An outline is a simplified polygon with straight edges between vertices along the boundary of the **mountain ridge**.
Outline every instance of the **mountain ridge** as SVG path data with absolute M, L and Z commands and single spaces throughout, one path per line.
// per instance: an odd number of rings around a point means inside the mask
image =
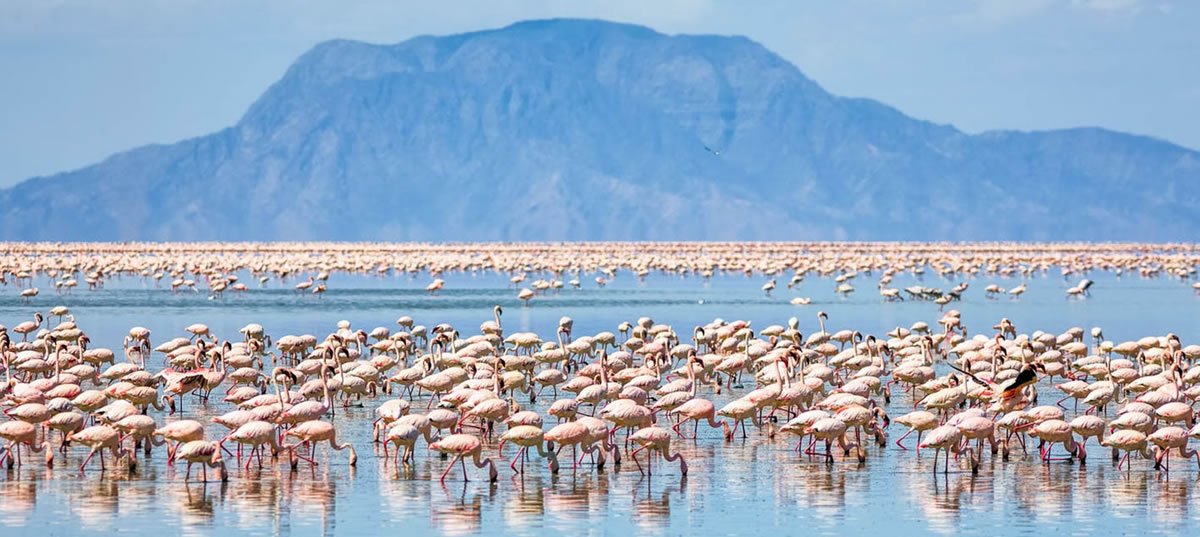
M 29 180 L 0 192 L 0 240 L 521 240 L 674 239 L 1187 240 L 1200 231 L 1200 154 L 1163 140 L 1090 127 L 1045 131 L 991 131 L 970 135 L 951 126 L 915 119 L 874 99 L 837 97 L 758 43 L 743 37 L 664 35 L 642 26 L 575 19 L 550 19 L 443 37 L 421 36 L 390 45 L 343 40 L 324 41 L 303 54 L 232 126 L 208 135 L 131 149 L 84 168 Z

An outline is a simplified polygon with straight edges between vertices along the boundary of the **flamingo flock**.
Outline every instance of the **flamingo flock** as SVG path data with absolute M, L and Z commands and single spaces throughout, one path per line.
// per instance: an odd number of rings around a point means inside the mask
M 322 297 L 329 292 L 331 274 L 342 273 L 376 276 L 397 275 L 430 277 L 423 289 L 432 296 L 444 293 L 448 284 L 445 274 L 493 272 L 506 273 L 517 298 L 527 305 L 543 294 L 582 288 L 591 273 L 595 288 L 604 288 L 624 270 L 641 281 L 654 272 L 692 276 L 707 280 L 718 274 L 763 275 L 762 293 L 771 298 L 779 279 L 787 279 L 786 291 L 798 294 L 807 274 L 833 279 L 835 295 L 850 296 L 860 275 L 880 273 L 877 285 L 881 301 L 929 300 L 943 308 L 962 298 L 970 283 L 963 281 L 948 290 L 919 284 L 927 272 L 942 278 L 1023 278 L 1021 283 L 1007 289 L 994 282 L 985 285 L 985 298 L 1020 300 L 1028 289 L 1024 280 L 1056 271 L 1064 280 L 1066 299 L 1089 298 L 1094 281 L 1086 276 L 1095 271 L 1146 278 L 1171 278 L 1200 294 L 1200 283 L 1193 283 L 1200 251 L 1191 244 L 985 243 L 942 244 L 924 243 L 509 243 L 503 244 L 337 243 L 0 243 L 0 287 L 15 285 L 22 302 L 34 302 L 40 294 L 33 276 L 44 275 L 56 294 L 71 295 L 82 279 L 91 291 L 103 290 L 108 280 L 137 277 L 176 294 L 198 294 L 205 288 L 209 299 L 220 299 L 228 293 L 239 295 L 279 282 L 301 297 Z M 910 274 L 919 282 L 903 289 L 891 287 L 894 275 Z M 811 304 L 811 296 L 792 296 L 788 302 L 797 305 Z M 551 275 L 531 280 L 533 274 Z
M 792 442 L 798 460 L 869 464 L 871 451 L 894 447 L 917 458 L 932 450 L 931 472 L 977 472 L 985 457 L 1025 464 L 1089 460 L 1089 449 L 1110 448 L 1113 464 L 1128 471 L 1143 458 L 1152 469 L 1170 473 L 1173 460 L 1200 459 L 1189 441 L 1200 438 L 1194 410 L 1200 395 L 1200 347 L 1170 333 L 1117 342 L 1105 339 L 1102 328 L 1071 328 L 1063 332 L 1026 331 L 1004 318 L 970 337 L 961 313 L 950 309 L 933 323 L 919 322 L 876 335 L 828 326 L 837 321 L 821 311 L 808 323 L 796 318 L 759 328 L 744 320 L 717 320 L 680 330 L 645 317 L 618 323 L 613 330 L 580 335 L 573 319 L 563 316 L 552 336 L 506 330 L 501 306 L 475 330 L 441 323 L 427 327 L 406 314 L 390 327 L 358 328 L 343 320 L 324 335 L 271 333 L 255 322 L 225 336 L 198 322 L 162 337 L 143 327 L 132 327 L 116 349 L 96 346 L 66 307 L 52 309 L 53 327 L 40 312 L 0 332 L 1 383 L 0 463 L 12 467 L 37 461 L 53 468 L 58 457 L 82 456 L 78 471 L 133 471 L 160 447 L 168 465 L 186 464 L 184 480 L 193 480 L 193 465 L 199 465 L 199 479 L 230 479 L 229 462 L 250 480 L 252 467 L 317 468 L 322 447 L 356 467 L 360 451 L 375 454 L 381 465 L 411 468 L 418 457 L 445 457 L 441 481 L 452 475 L 495 482 L 507 461 L 507 473 L 579 471 L 581 465 L 653 475 L 658 459 L 686 477 L 690 465 L 680 448 L 711 441 L 735 451 L 748 436 Z M 350 406 L 373 408 L 373 421 L 346 416 Z M 888 438 L 893 422 L 907 429 L 894 440 Z M 372 445 L 354 445 L 344 439 L 367 437 Z

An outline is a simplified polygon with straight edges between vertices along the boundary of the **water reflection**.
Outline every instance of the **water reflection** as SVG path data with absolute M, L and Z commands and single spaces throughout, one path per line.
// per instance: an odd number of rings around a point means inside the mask
M 497 484 L 485 484 L 477 487 L 468 482 L 441 485 L 442 497 L 434 497 L 430 511 L 431 525 L 446 535 L 463 535 L 475 533 L 482 526 L 484 503 L 490 504 L 495 497 Z
M 633 497 L 633 518 L 634 524 L 645 530 L 651 530 L 662 528 L 668 519 L 671 511 L 671 498 L 674 493 L 682 494 L 686 487 L 686 478 L 682 479 L 678 489 L 665 488 L 659 489 L 653 486 L 653 478 L 643 478 L 638 481 Z
M 190 483 L 175 487 L 163 487 L 161 491 L 163 501 L 173 516 L 177 518 L 178 523 L 184 534 L 193 535 L 201 534 L 214 525 L 216 511 L 222 504 L 226 491 L 227 485 L 212 483 Z
M 510 481 L 513 492 L 505 498 L 502 509 L 507 527 L 523 527 L 535 525 L 542 519 L 546 511 L 545 505 L 546 497 L 545 492 L 546 482 L 540 477 L 531 477 L 524 475 L 517 475 Z
M 569 472 L 552 477 L 551 485 L 547 490 L 544 501 L 546 511 L 559 520 L 571 522 L 585 520 L 589 514 L 607 505 L 606 497 L 608 493 L 610 481 L 606 473 L 583 473 L 582 466 L 579 473 Z
M 25 526 L 28 522 L 37 502 L 38 487 L 37 483 L 30 481 L 23 482 L 10 480 L 0 483 L 0 525 L 8 527 Z

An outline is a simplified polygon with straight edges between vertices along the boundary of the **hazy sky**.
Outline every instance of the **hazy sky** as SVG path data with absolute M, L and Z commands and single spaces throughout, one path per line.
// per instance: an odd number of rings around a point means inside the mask
M 527 18 L 584 17 L 641 23 L 667 33 L 742 34 L 767 45 L 836 95 L 873 97 L 916 117 L 951 124 L 969 132 L 1006 128 L 1030 130 L 1078 126 L 1099 126 L 1160 137 L 1195 149 L 1200 146 L 1200 3 L 1194 0 L 801 0 L 756 1 L 678 0 L 613 0 L 602 2 L 535 0 L 436 1 L 198 0 L 1 0 L 0 13 L 0 187 L 33 176 L 82 167 L 115 152 L 148 143 L 166 143 L 210 132 L 234 123 L 258 95 L 299 55 L 319 41 L 341 37 L 388 44 L 421 34 L 444 34 L 496 27 Z

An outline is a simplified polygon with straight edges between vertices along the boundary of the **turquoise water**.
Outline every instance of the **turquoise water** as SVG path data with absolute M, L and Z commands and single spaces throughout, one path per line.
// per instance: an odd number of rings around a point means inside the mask
M 726 443 L 716 430 L 703 431 L 699 440 L 675 441 L 689 462 L 690 474 L 682 480 L 675 465 L 657 462 L 654 477 L 643 477 L 632 464 L 598 471 L 589 464 L 551 476 L 540 463 L 528 465 L 529 474 L 515 478 L 503 463 L 498 484 L 487 484 L 481 471 L 471 469 L 469 483 L 454 472 L 444 486 L 436 480 L 447 463 L 418 445 L 416 465 L 409 472 L 385 465 L 370 442 L 372 411 L 381 399 L 336 415 L 340 438 L 354 442 L 361 456 L 357 468 L 349 467 L 343 454 L 320 453 L 320 467 L 292 472 L 282 463 L 248 472 L 231 467 L 229 483 L 183 483 L 182 467 L 168 468 L 161 450 L 131 474 L 123 470 L 76 469 L 85 452 L 77 446 L 51 470 L 32 464 L 0 474 L 0 523 L 6 535 L 90 535 L 100 531 L 139 534 L 375 534 L 380 532 L 511 535 L 550 533 L 673 535 L 691 533 L 746 535 L 770 529 L 785 534 L 970 534 L 993 535 L 1128 533 L 1190 535 L 1200 530 L 1200 494 L 1195 465 L 1177 460 L 1169 478 L 1138 459 L 1131 473 L 1117 472 L 1104 451 L 1094 446 L 1088 464 L 1040 464 L 1035 449 L 1004 462 L 987 456 L 978 476 L 963 471 L 932 475 L 932 457 L 896 448 L 871 449 L 864 465 L 849 457 L 827 466 L 821 458 L 796 457 L 790 437 L 767 438 L 752 428 L 750 438 Z M 709 281 L 653 273 L 643 282 L 623 272 L 605 288 L 566 289 L 539 296 L 523 307 L 503 274 L 445 274 L 446 288 L 436 297 L 423 293 L 428 276 L 392 275 L 380 278 L 334 274 L 324 297 L 296 296 L 289 282 L 272 282 L 265 288 L 211 300 L 204 292 L 175 294 L 134 277 L 110 281 L 103 290 L 56 296 L 47 281 L 36 282 L 44 293 L 25 304 L 12 286 L 0 289 L 0 323 L 12 326 L 59 303 L 68 306 L 96 346 L 119 348 L 125 332 L 134 324 L 151 328 L 156 342 L 180 335 L 190 323 L 205 322 L 218 337 L 233 338 L 248 321 L 262 323 L 270 335 L 329 333 L 342 318 L 357 328 L 395 327 L 396 318 L 410 314 L 420 324 L 452 323 L 466 336 L 491 317 L 491 305 L 503 304 L 505 332 L 535 331 L 550 339 L 561 315 L 574 317 L 576 335 L 615 330 L 618 323 L 647 315 L 684 335 L 714 318 L 747 319 L 758 329 L 798 316 L 803 333 L 816 331 L 816 311 L 829 313 L 828 331 L 852 328 L 876 335 L 920 320 L 932 324 L 941 314 L 933 302 L 882 303 L 874 287 L 879 275 L 861 275 L 850 298 L 835 297 L 833 281 L 809 276 L 796 291 L 780 285 L 770 298 L 761 293 L 762 277 L 719 276 Z M 985 300 L 984 285 L 1017 286 L 1020 278 L 974 278 L 962 301 L 953 303 L 971 333 L 986 333 L 1001 316 L 1011 318 L 1020 332 L 1099 326 L 1113 342 L 1174 331 L 1186 345 L 1200 341 L 1200 297 L 1179 281 L 1093 274 L 1092 298 L 1065 300 L 1064 290 L 1075 283 L 1052 275 L 1028 280 L 1029 290 L 1020 300 Z M 231 410 L 220 402 L 204 407 L 189 401 L 186 417 L 202 419 Z M 900 288 L 916 283 L 948 289 L 956 283 L 927 275 L 921 283 L 903 274 L 890 285 Z M 894 398 L 888 412 L 897 416 L 912 408 L 904 395 Z M 792 296 L 812 297 L 811 306 L 789 305 Z M 730 397 L 705 394 L 721 406 Z M 888 432 L 892 440 L 904 431 L 897 425 Z

